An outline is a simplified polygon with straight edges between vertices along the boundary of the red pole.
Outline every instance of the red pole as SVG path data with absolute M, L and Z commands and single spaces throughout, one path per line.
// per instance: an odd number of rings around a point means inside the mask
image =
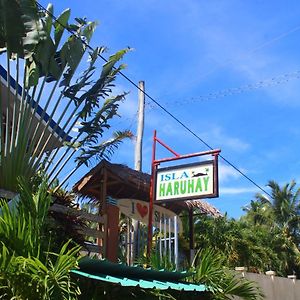
M 154 130 L 153 141 L 152 155 L 151 170 L 150 189 L 150 194 L 149 211 L 148 228 L 148 232 L 147 251 L 147 256 L 149 257 L 151 253 L 152 243 L 152 234 L 153 208 L 154 200 L 155 194 L 154 196 L 155 188 L 155 177 L 156 169 L 157 165 L 153 162 L 155 162 L 156 148 L 156 130 Z
M 178 160 L 190 158 L 207 155 L 217 155 L 222 151 L 218 149 L 214 150 L 212 150 L 201 152 L 189 154 L 183 155 L 178 155 L 174 157 L 165 158 L 156 160 L 155 159 L 154 163 L 158 164 L 166 162 Z

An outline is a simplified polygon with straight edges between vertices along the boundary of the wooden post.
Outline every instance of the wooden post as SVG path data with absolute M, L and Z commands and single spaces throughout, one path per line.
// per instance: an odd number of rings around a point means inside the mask
M 119 231 L 119 209 L 117 206 L 106 203 L 107 193 L 107 170 L 104 168 L 102 171 L 101 178 L 100 199 L 101 209 L 100 213 L 105 214 L 106 216 L 105 237 L 106 241 L 104 241 L 105 251 L 105 258 L 113 262 L 117 262 L 118 255 Z M 100 243 L 100 239 L 98 243 Z
M 113 262 L 117 262 L 118 256 L 119 231 L 119 209 L 116 205 L 107 204 L 107 230 L 106 251 L 106 258 L 111 261 Z
M 191 206 L 189 209 L 189 239 L 190 257 L 190 262 L 191 264 L 194 258 L 194 231 L 193 214 L 193 209 Z
M 106 192 L 107 176 L 106 169 L 101 170 L 100 182 L 99 201 L 98 214 L 103 216 L 106 215 Z M 105 224 L 99 223 L 98 224 L 98 230 L 103 231 L 104 233 L 104 240 L 98 238 L 97 241 L 98 246 L 101 246 L 103 250 L 102 256 L 106 256 L 107 248 L 106 250 L 107 245 L 106 240 L 107 242 L 107 227 L 108 229 L 107 216 Z

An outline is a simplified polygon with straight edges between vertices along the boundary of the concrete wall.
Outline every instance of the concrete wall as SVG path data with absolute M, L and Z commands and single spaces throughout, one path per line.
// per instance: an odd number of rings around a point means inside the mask
M 274 276 L 270 276 L 262 274 L 249 273 L 245 273 L 245 278 L 257 282 L 261 288 L 265 296 L 265 300 L 300 300 L 300 280 L 286 278 Z M 235 298 L 238 299 L 240 298 Z

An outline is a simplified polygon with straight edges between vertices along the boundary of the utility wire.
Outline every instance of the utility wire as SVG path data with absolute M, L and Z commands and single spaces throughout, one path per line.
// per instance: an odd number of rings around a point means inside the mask
M 196 103 L 202 101 L 214 100 L 237 94 L 241 94 L 247 92 L 253 91 L 259 89 L 265 88 L 286 83 L 293 79 L 300 79 L 300 70 L 298 70 L 293 72 L 284 74 L 274 77 L 268 79 L 264 79 L 257 82 L 248 84 L 233 88 L 229 88 L 209 93 L 205 95 L 194 96 L 189 98 L 177 100 L 176 99 L 172 101 L 172 105 L 185 105 L 188 103 Z M 151 109 L 155 108 L 150 101 L 146 105 Z M 166 102 L 163 104 L 167 105 L 171 102 Z M 166 97 L 167 95 L 162 96 Z
M 136 83 L 125 74 L 121 71 L 118 71 L 119 74 L 131 84 L 140 91 L 168 115 L 184 128 L 192 135 L 207 147 L 208 149 L 213 150 L 213 147 L 212 147 L 191 129 L 180 120 L 180 119 L 170 112 L 162 105 L 158 102 L 150 95 L 145 91 L 140 88 Z M 77 35 L 71 30 L 60 22 L 58 20 L 54 15 L 38 2 L 36 2 L 37 6 L 42 10 L 46 12 L 53 20 L 59 24 L 64 28 L 73 36 L 81 41 L 86 47 L 92 51 L 96 51 L 90 45 L 79 36 Z M 232 163 L 227 159 L 223 155 L 219 154 L 219 157 L 230 166 L 260 190 L 264 193 L 271 197 L 270 193 L 269 193 L 263 188 Z M 107 62 L 109 61 L 106 58 L 100 54 L 97 55 L 104 61 Z

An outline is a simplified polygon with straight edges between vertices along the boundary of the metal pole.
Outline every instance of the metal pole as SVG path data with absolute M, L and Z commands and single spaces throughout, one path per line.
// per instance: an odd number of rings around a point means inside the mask
M 168 218 L 164 217 L 164 255 L 166 259 L 167 251 L 167 219 Z
M 160 259 L 162 259 L 162 221 L 161 216 L 160 214 L 159 229 L 159 247 L 160 255 Z
M 194 231 L 193 214 L 193 210 L 191 206 L 189 209 L 189 239 L 190 257 L 190 263 L 192 263 L 194 256 Z
M 126 221 L 127 221 L 127 227 L 126 242 L 126 250 L 127 264 L 130 265 L 130 220 L 129 216 Z
M 214 193 L 216 196 L 217 197 L 219 196 L 219 192 L 218 177 L 218 154 L 213 154 L 214 158 L 214 182 L 213 180 L 214 184 Z
M 149 210 L 148 229 L 147 253 L 148 257 L 150 257 L 152 242 L 152 233 L 153 209 L 153 205 L 155 194 L 155 180 L 157 164 L 154 164 L 156 152 L 156 130 L 154 130 L 153 140 L 152 157 L 151 177 L 150 184 L 150 195 Z
M 172 240 L 171 225 L 171 218 L 168 218 L 169 226 L 169 260 L 171 263 L 172 259 Z
M 178 230 L 177 217 L 175 214 L 174 219 L 174 258 L 176 269 L 177 271 L 178 267 Z
M 201 156 L 210 155 L 217 155 L 222 151 L 218 149 L 214 150 L 212 150 L 201 152 L 189 154 L 183 155 L 177 155 L 174 157 L 165 158 L 161 159 L 158 159 L 153 162 L 156 164 L 158 164 L 166 162 L 178 160 L 190 158 Z M 168 150 L 170 149 L 168 148 L 167 148 Z
M 138 102 L 138 116 L 137 133 L 135 149 L 135 155 L 134 160 L 135 166 L 135 170 L 140 171 L 142 170 L 142 147 L 144 128 L 144 123 L 145 101 L 145 95 L 144 91 L 145 89 L 145 85 L 144 81 L 139 81 Z M 134 233 L 134 237 L 133 242 L 134 240 L 133 251 L 133 256 L 136 258 L 139 254 L 139 236 L 140 226 L 139 221 L 133 220 Z
M 145 85 L 144 81 L 139 81 L 139 91 L 138 118 L 137 133 L 135 149 L 135 170 L 140 171 L 141 171 L 142 167 L 142 144 L 144 129 L 144 117 L 145 97 L 144 91 L 145 89 Z

